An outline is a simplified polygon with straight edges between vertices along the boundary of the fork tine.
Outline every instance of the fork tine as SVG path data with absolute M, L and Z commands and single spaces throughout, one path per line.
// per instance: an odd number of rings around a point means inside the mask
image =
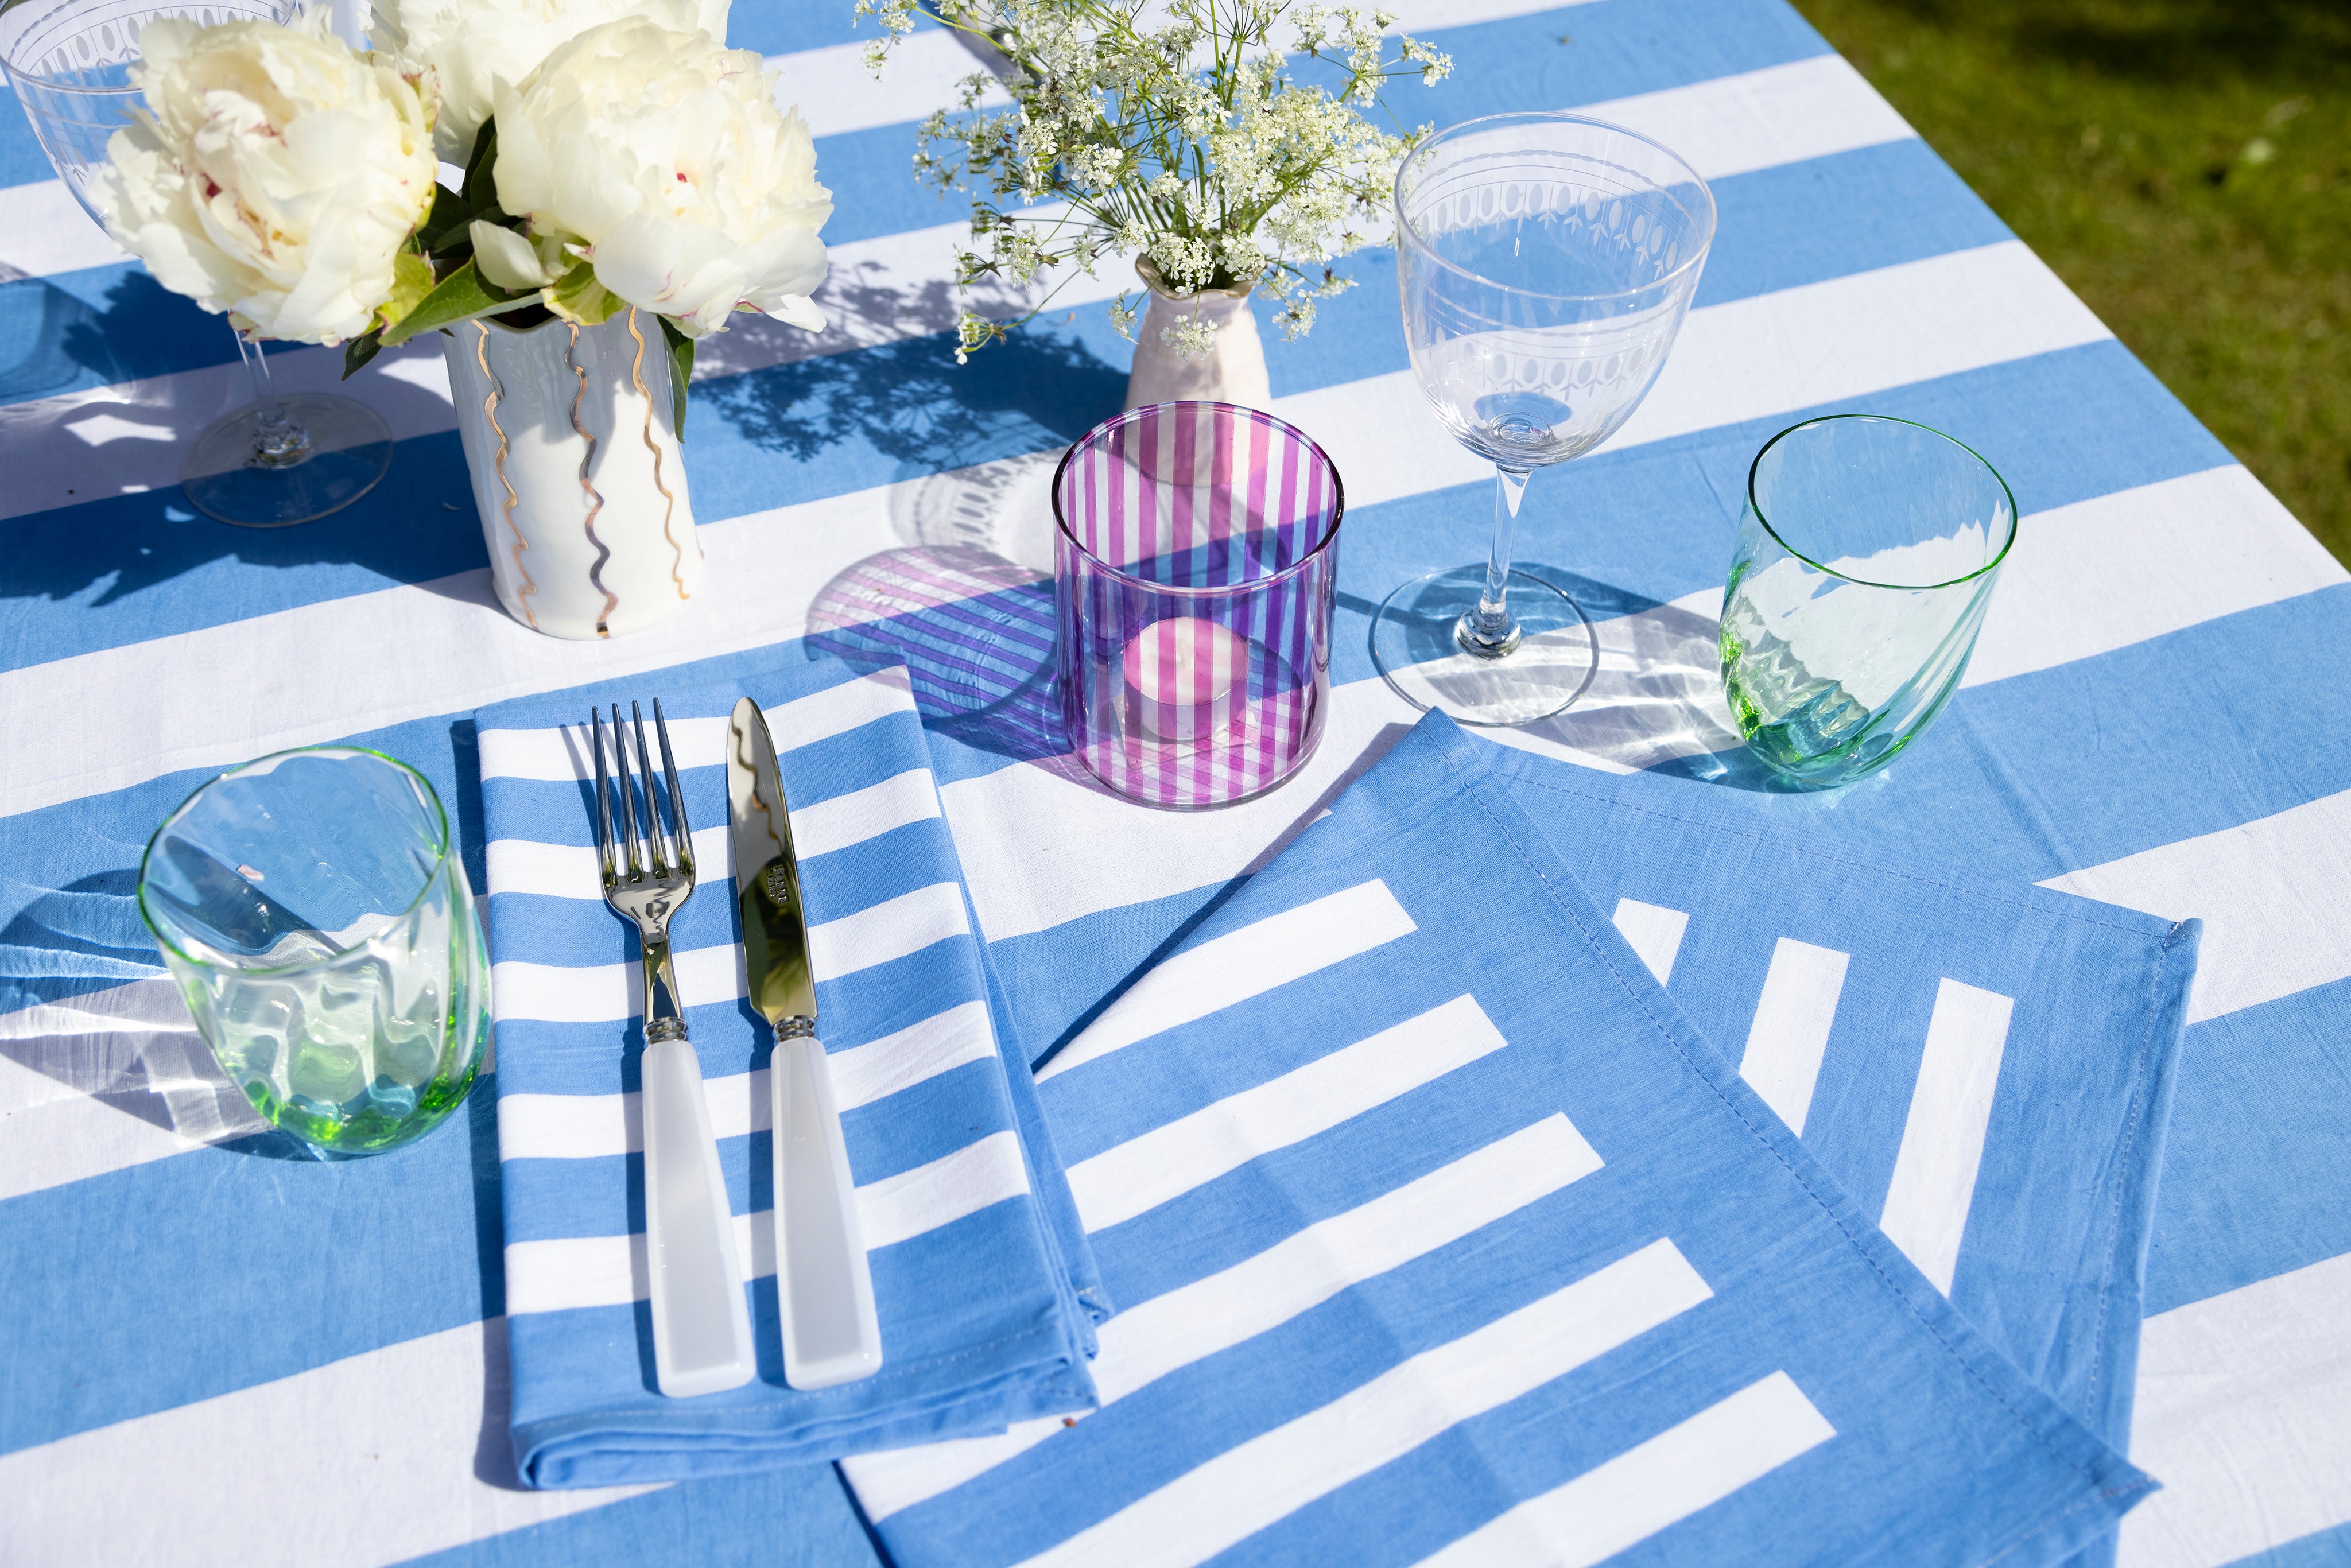
M 643 877 L 644 870 L 641 851 L 636 808 L 632 786 L 627 744 L 617 704 L 613 703 L 611 709 L 615 757 L 621 800 L 621 813 L 625 829 L 628 855 L 628 874 L 632 881 Z
M 667 876 L 673 860 L 655 787 L 655 779 L 643 728 L 641 706 L 632 700 L 632 716 L 648 822 L 646 831 L 653 873 L 655 876 Z
M 653 700 L 657 735 L 668 787 L 670 802 L 677 833 L 677 861 L 681 869 L 691 878 L 695 872 L 691 843 L 691 829 L 687 817 L 685 802 L 675 768 L 664 716 L 659 700 Z
M 594 748 L 598 844 L 601 875 L 608 883 L 615 876 L 613 832 L 608 775 L 601 716 L 591 706 L 591 743 Z

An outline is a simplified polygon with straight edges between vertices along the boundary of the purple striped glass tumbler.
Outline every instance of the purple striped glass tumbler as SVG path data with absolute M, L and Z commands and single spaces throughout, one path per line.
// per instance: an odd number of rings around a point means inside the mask
M 1055 476 L 1057 649 L 1060 697 L 1068 739 L 1086 767 L 1113 790 L 1144 804 L 1173 809 L 1205 809 L 1245 800 L 1276 787 L 1310 758 L 1323 730 L 1342 492 L 1337 472 L 1317 444 L 1271 414 L 1217 402 L 1177 402 L 1133 409 L 1095 427 L 1065 455 Z

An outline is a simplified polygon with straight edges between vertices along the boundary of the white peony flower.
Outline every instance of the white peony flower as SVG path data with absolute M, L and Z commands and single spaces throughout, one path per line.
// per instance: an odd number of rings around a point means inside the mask
M 283 26 L 256 20 L 203 26 L 181 18 L 156 18 L 141 30 L 143 64 L 133 71 L 146 105 L 109 143 L 109 162 L 90 189 L 113 239 L 143 260 L 163 286 L 264 337 L 328 344 L 363 334 L 394 288 L 394 258 L 432 206 L 435 185 L 431 88 L 355 52 L 331 34 L 324 6 Z
M 729 0 L 374 0 L 371 37 L 380 51 L 394 56 L 412 76 L 430 68 L 439 78 L 442 107 L 434 135 L 441 159 L 464 166 L 479 131 L 494 111 L 497 86 L 520 84 L 556 47 L 591 27 L 628 16 L 643 16 L 678 32 L 702 30 L 719 41 L 726 37 Z
M 722 329 L 738 307 L 760 310 L 808 329 L 822 330 L 824 319 L 810 298 L 828 267 L 818 231 L 831 213 L 831 193 L 816 183 L 813 141 L 799 115 L 778 110 L 758 54 L 724 48 L 707 36 L 668 30 L 641 17 L 602 25 L 558 48 L 523 88 L 502 88 L 496 103 L 496 186 L 502 209 L 529 221 L 533 260 L 547 267 L 552 240 L 569 256 L 588 259 L 601 287 L 627 303 L 671 318 L 692 338 Z M 529 277 L 519 247 L 503 247 L 482 265 L 492 279 Z

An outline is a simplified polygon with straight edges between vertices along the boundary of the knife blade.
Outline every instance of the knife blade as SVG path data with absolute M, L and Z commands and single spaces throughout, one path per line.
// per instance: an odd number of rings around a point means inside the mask
M 828 1387 L 867 1377 L 882 1364 L 882 1347 L 866 1251 L 824 1049 L 817 1034 L 817 1000 L 799 871 L 774 744 L 757 702 L 740 699 L 730 717 L 726 765 L 732 842 L 747 997 L 774 1030 L 775 1045 L 770 1065 L 778 1289 L 786 1382 L 798 1390 Z

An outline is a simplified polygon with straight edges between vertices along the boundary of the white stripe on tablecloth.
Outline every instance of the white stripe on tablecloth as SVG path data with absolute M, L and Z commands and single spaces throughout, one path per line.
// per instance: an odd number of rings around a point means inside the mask
M 2054 666 L 2351 580 L 2351 576 L 2248 470 L 2233 464 L 2032 514 L 2024 520 L 1988 608 L 1985 624 L 1962 684 L 1970 686 Z
M 943 883 L 911 892 L 859 913 L 808 928 L 811 966 L 820 979 L 836 979 L 912 954 L 970 929 L 961 889 L 956 883 Z M 522 1020 L 569 1023 L 615 1022 L 635 1017 L 641 1002 L 635 963 L 572 967 L 512 960 L 493 964 L 494 1016 L 502 1023 Z M 739 948 L 732 942 L 673 954 L 681 995 L 694 1007 L 744 996 Z
M 2248 823 L 2171 843 L 2045 881 L 2043 885 L 2176 920 L 2198 916 L 2206 922 L 2187 1017 L 2189 1023 L 2210 1019 L 2351 976 L 2351 790 L 2325 797 Z
M 2165 1486 L 2125 1517 L 2119 1538 L 2119 1568 L 2214 1568 L 2351 1521 L 2351 1253 L 2147 1318 L 2142 1326 L 2130 1457 Z
M 974 1000 L 867 1044 L 827 1055 L 837 1108 L 844 1112 L 870 1104 L 955 1068 L 997 1056 L 986 1003 Z M 498 1098 L 500 1159 L 611 1157 L 641 1150 L 639 1096 L 632 1092 L 602 1094 L 507 1093 Z M 704 1080 L 714 1136 L 724 1139 L 768 1130 L 772 1121 L 768 1069 Z
M 924 1166 L 856 1188 L 860 1221 L 867 1248 L 875 1250 L 920 1236 L 1030 1190 L 1017 1134 L 1009 1130 L 996 1133 Z M 510 1315 L 626 1304 L 648 1297 L 644 1233 L 632 1235 L 557 1239 L 509 1243 L 505 1249 L 506 1305 Z M 737 1250 L 751 1280 L 776 1273 L 772 1209 L 762 1209 L 734 1216 Z
M 905 669 L 894 666 L 854 678 L 762 711 L 779 756 L 859 727 L 893 714 L 916 712 Z M 528 730 L 491 728 L 478 736 L 483 779 L 506 778 L 552 782 L 585 782 L 594 779 L 592 747 L 584 721 Z M 674 718 L 668 723 L 674 755 L 684 758 L 687 768 L 725 758 L 730 716 Z
M 1123 1222 L 1216 1179 L 1268 1153 L 1302 1142 L 1502 1048 L 1507 1042 L 1472 997 L 1465 995 L 1259 1085 L 1231 1095 L 1068 1167 L 1068 1179 L 1086 1230 L 1098 1231 Z
M 715 564 L 692 615 L 677 616 L 626 639 L 579 644 L 537 635 L 496 608 L 486 570 L 314 604 L 0 674 L 0 729 L 48 736 L 37 766 L 13 767 L 0 782 L 0 814 L 17 812 L 159 776 L 538 692 L 704 658 L 799 634 L 813 594 L 849 567 L 898 543 L 893 486 L 705 527 L 701 540 Z M 1616 445 L 1812 405 L 2105 337 L 2105 330 L 2020 243 L 2009 242 L 1693 311 L 1656 389 Z M 1279 399 L 1276 411 L 1330 446 L 1356 506 L 1488 476 L 1438 426 L 1405 371 Z M 211 721 L 223 671 L 237 673 L 242 725 L 230 736 Z M 377 649 L 391 644 L 411 651 L 400 681 L 385 682 Z M 78 700 L 89 689 L 115 694 L 107 705 Z M 1113 857 L 1100 856 L 1098 876 L 1117 877 Z M 137 749 L 115 744 L 123 732 L 143 737 Z
M 917 768 L 849 794 L 793 810 L 790 814 L 795 852 L 803 860 L 858 844 L 911 823 L 936 818 L 941 814 L 928 768 Z M 493 840 L 486 848 L 490 890 L 498 893 L 601 901 L 601 872 L 597 851 L 589 845 L 562 845 L 519 839 Z M 732 864 L 729 828 L 721 825 L 695 831 L 691 838 L 703 886 L 725 881 L 724 870 Z
M 1008 768 L 947 785 L 941 790 L 983 928 L 993 941 L 1039 931 L 1091 915 L 1219 883 L 1260 863 L 1301 825 L 1292 799 L 1314 800 L 1356 764 L 1384 726 L 1409 724 L 1418 716 L 1374 678 L 1334 689 L 1325 742 L 1290 789 L 1220 811 L 1138 823 L 1124 803 L 1037 768 Z M 2022 537 L 2045 538 L 2095 513 L 2100 529 L 2145 524 L 2130 546 L 2100 567 L 2100 588 L 2062 619 L 2071 654 L 2123 648 L 2196 622 L 2195 607 L 2178 601 L 2176 559 L 2202 549 L 2217 526 L 2249 537 L 2283 529 L 2268 526 L 2265 497 L 2249 517 L 2231 509 L 2226 497 L 2255 492 L 2244 471 L 2232 465 L 2025 517 Z M 1679 664 L 1702 673 L 1688 700 L 1719 708 L 1713 640 L 1720 591 L 1708 588 L 1656 611 L 1599 623 L 1604 659 L 1642 657 L 1649 667 Z M 1562 739 L 1604 722 L 1605 696 L 1581 705 L 1558 727 L 1490 732 L 1488 738 L 1604 770 L 1623 771 L 1674 753 L 1736 744 L 1725 714 L 1719 730 L 1649 743 L 1627 758 L 1577 748 Z M 2271 588 L 2282 601 L 2343 580 L 2342 569 L 2308 548 L 2306 534 L 2294 524 L 2294 544 L 2279 548 L 2278 558 L 2304 564 L 2291 570 L 2220 569 L 2214 614 L 2249 608 L 2242 594 Z M 1994 597 L 2063 594 L 2066 558 L 2020 552 Z M 1980 652 L 1968 683 L 1983 671 L 2038 668 L 2028 626 L 1989 627 L 2010 641 Z M 2169 917 L 2207 913 L 2196 897 L 2167 906 L 2140 904 Z M 2294 932 L 2291 947 L 2332 941 L 2331 930 Z M 2141 591 L 2166 614 L 2142 620 L 2133 610 Z M 1654 706 L 1654 691 L 1635 685 L 1626 701 Z M 1094 846 L 1083 858 L 1063 852 L 1069 841 Z M 2237 559 L 2262 559 L 2262 548 L 2248 544 Z M 2061 877 L 2048 884 L 2081 891 Z
M 1611 921 L 1661 986 L 1667 984 L 1688 919 L 1688 914 L 1627 898 L 1620 898 Z
M 1712 1292 L 1669 1240 L 1660 1240 L 1578 1281 L 1453 1341 L 1413 1357 L 1314 1411 L 1239 1444 L 1029 1561 L 1037 1565 L 1111 1562 L 1127 1568 L 1172 1568 L 1202 1561 L 1457 1426 L 1556 1378 L 1708 1300 Z
M 0 1013 L 0 1201 L 270 1130 L 240 1091 L 222 1074 L 194 1029 L 174 984 L 159 977 Z
M 1940 1291 L 1949 1293 L 1994 1100 L 2013 1002 L 2011 998 L 1944 977 L 1940 982 L 1880 1226 Z
M 1741 1076 L 1793 1132 L 1801 1137 L 1849 964 L 1849 954 L 1782 936 L 1777 940 L 1739 1067 Z
M 51 179 L 0 189 L 0 213 L 7 214 L 7 224 L 0 231 L 0 283 L 16 277 L 40 277 L 120 264 L 130 258 L 84 211 L 62 180 Z
M 1317 899 L 1201 944 L 1153 967 L 1036 1074 L 1040 1082 L 1255 997 L 1407 935 L 1416 927 L 1384 883 L 1376 880 Z
M 2108 330 L 2026 246 L 2007 241 L 1692 310 L 1654 390 L 1603 452 L 1828 403 L 2111 337 Z M 1274 411 L 1315 437 L 1345 476 L 1350 506 L 1490 478 L 1491 466 L 1447 438 L 1406 370 L 1276 401 Z
M 608 1504 L 656 1487 L 529 1491 L 496 1478 L 507 1458 L 508 1386 L 504 1319 L 490 1319 L 364 1353 L 305 1372 L 0 1456 L 0 1495 L 7 1499 L 5 1556 L 18 1563 L 166 1563 L 216 1550 L 252 1568 L 307 1568 L 322 1561 L 359 1566 L 392 1563 Z M 256 1527 L 291 1498 L 334 1499 L 336 1506 L 304 1510 L 299 1529 Z
M 1092 1366 L 1099 1398 L 1105 1406 L 1170 1374 L 1277 1327 L 1357 1284 L 1431 1253 L 1601 1168 L 1601 1161 L 1563 1114 L 1555 1113 L 1354 1208 L 1309 1226 L 1228 1269 L 1123 1310 L 1100 1330 L 1100 1353 Z M 842 1461 L 870 1520 L 883 1518 L 961 1485 L 1068 1427 L 1057 1416 L 1017 1424 L 1002 1434 L 852 1458 Z
M 1522 1503 L 1424 1561 L 1423 1568 L 1589 1568 L 1709 1506 L 1836 1435 L 1834 1428 L 1783 1371 L 1775 1373 L 1552 1491 Z

